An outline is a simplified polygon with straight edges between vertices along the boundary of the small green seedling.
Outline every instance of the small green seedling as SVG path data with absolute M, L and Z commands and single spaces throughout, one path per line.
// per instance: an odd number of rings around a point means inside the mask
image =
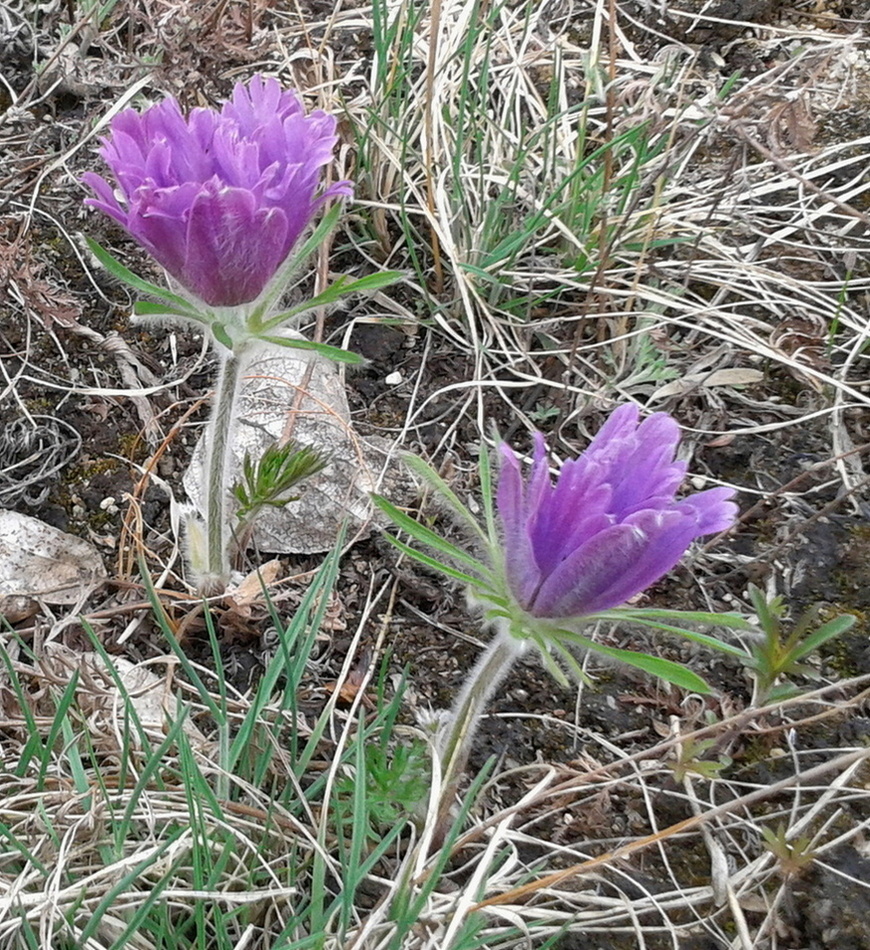
M 717 739 L 703 739 L 697 740 L 687 739 L 675 746 L 675 761 L 668 763 L 669 768 L 673 770 L 676 780 L 681 783 L 690 772 L 708 780 L 712 780 L 718 777 L 720 773 L 731 765 L 732 759 L 726 755 L 721 755 L 714 759 L 706 759 L 705 755 L 716 743 Z
M 425 801 L 431 784 L 431 764 L 427 746 L 420 740 L 409 745 L 401 744 L 389 749 L 382 743 L 370 743 L 365 746 L 364 776 L 354 773 L 345 775 L 337 781 L 335 790 L 339 815 L 346 821 L 365 821 L 366 837 L 379 842 L 387 831 L 403 820 L 409 818 L 419 810 L 421 801 Z M 361 815 L 354 810 L 356 786 L 361 777 L 365 784 L 365 814 Z
M 747 591 L 757 616 L 761 635 L 751 646 L 749 664 L 755 682 L 752 706 L 758 706 L 773 703 L 799 694 L 800 689 L 788 679 L 793 676 L 803 676 L 818 680 L 818 673 L 803 660 L 825 643 L 850 629 L 857 619 L 852 615 L 841 615 L 813 629 L 818 619 L 819 607 L 810 608 L 795 623 L 790 633 L 784 631 L 783 618 L 786 611 L 781 597 L 775 597 L 768 601 L 764 593 L 752 584 Z
M 785 878 L 792 878 L 799 875 L 809 867 L 817 856 L 817 852 L 811 849 L 811 838 L 802 836 L 789 840 L 785 826 L 781 822 L 775 831 L 768 827 L 761 828 L 765 847 L 777 858 L 780 874 Z
M 238 503 L 237 516 L 239 524 L 237 531 L 243 533 L 264 507 L 282 507 L 290 502 L 297 500 L 299 496 L 287 494 L 293 486 L 321 471 L 329 461 L 327 456 L 310 447 L 299 447 L 294 441 L 282 445 L 274 443 L 267 448 L 259 459 L 255 461 L 246 453 L 242 469 L 242 478 L 233 486 L 232 491 Z

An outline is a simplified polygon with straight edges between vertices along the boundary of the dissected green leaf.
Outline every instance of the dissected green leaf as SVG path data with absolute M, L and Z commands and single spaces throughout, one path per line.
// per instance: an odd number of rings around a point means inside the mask
M 268 446 L 256 461 L 246 452 L 242 466 L 242 479 L 232 487 L 232 491 L 239 503 L 239 508 L 236 514 L 241 525 L 250 524 L 263 507 L 282 507 L 292 501 L 297 500 L 298 496 L 287 496 L 286 492 L 301 481 L 312 476 L 323 469 L 328 462 L 328 456 L 308 446 L 300 446 L 292 441 L 282 445 L 275 443 Z

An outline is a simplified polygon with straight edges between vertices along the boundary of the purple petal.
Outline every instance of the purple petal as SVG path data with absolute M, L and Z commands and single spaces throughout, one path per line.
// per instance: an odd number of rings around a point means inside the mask
M 520 603 L 528 602 L 540 582 L 540 573 L 535 562 L 534 554 L 526 523 L 526 505 L 520 467 L 515 455 L 509 447 L 502 445 L 502 466 L 497 493 L 497 504 L 503 529 L 505 569 L 509 585 Z
M 642 551 L 647 540 L 641 531 L 630 525 L 613 525 L 600 532 L 562 562 L 543 582 L 529 610 L 536 617 L 562 618 L 592 613 L 603 608 L 599 605 L 606 599 L 606 594 L 618 577 L 628 570 Z M 605 604 L 610 608 L 623 601 Z
M 187 230 L 187 257 L 183 275 L 177 278 L 207 303 L 216 306 L 231 306 L 255 299 L 286 256 L 287 221 L 283 211 L 277 208 L 259 209 L 251 193 L 241 189 L 222 188 L 215 194 L 201 193 L 191 206 Z

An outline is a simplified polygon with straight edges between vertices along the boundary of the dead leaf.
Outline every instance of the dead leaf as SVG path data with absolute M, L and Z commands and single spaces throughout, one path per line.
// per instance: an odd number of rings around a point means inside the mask
M 343 378 L 334 362 L 297 350 L 264 345 L 243 372 L 238 401 L 238 417 L 244 423 L 236 426 L 232 438 L 230 466 L 236 472 L 240 471 L 246 452 L 258 459 L 269 445 L 290 437 L 303 446 L 310 446 L 329 455 L 330 462 L 322 471 L 299 484 L 299 499 L 285 506 L 265 509 L 258 515 L 253 526 L 252 547 L 263 553 L 314 553 L 332 549 L 344 521 L 348 520 L 355 530 L 362 530 L 372 516 L 368 493 L 377 486 L 389 445 L 375 437 L 360 438 L 353 429 Z M 203 499 L 205 445 L 201 438 L 182 482 L 195 506 L 202 507 Z
M 700 388 L 710 388 L 720 386 L 729 386 L 750 385 L 764 380 L 764 374 L 758 370 L 746 368 L 727 368 L 706 373 L 692 374 L 684 376 L 680 379 L 672 381 L 656 390 L 649 401 L 682 395 Z
M 135 664 L 122 657 L 113 656 L 109 658 L 113 668 L 109 668 L 102 656 L 94 652 L 77 652 L 56 641 L 45 644 L 45 653 L 41 660 L 46 676 L 59 685 L 67 684 L 74 674 L 78 674 L 77 702 L 82 712 L 90 721 L 92 739 L 99 736 L 99 744 L 104 752 L 108 746 L 117 746 L 117 738 L 129 732 L 126 741 L 136 742 L 136 730 L 124 730 L 117 721 L 123 719 L 128 701 L 132 707 L 142 727 L 152 734 L 163 734 L 180 715 L 180 708 L 171 680 L 174 664 L 166 664 L 164 674 L 160 677 L 144 664 Z M 202 733 L 188 717 L 183 724 L 184 733 L 195 747 L 204 750 L 210 745 Z M 124 751 L 120 746 L 111 751 Z
M 276 558 L 265 563 L 257 570 L 251 572 L 233 589 L 228 590 L 226 597 L 227 602 L 232 601 L 232 606 L 239 607 L 247 606 L 257 603 L 264 603 L 263 588 L 267 588 L 279 578 L 281 571 L 281 562 Z
M 703 444 L 708 448 L 714 448 L 725 447 L 732 444 L 734 441 L 735 437 L 733 433 L 725 433 Z
M 70 605 L 80 602 L 105 581 L 106 575 L 100 556 L 95 547 L 86 541 L 61 531 L 35 518 L 5 509 L 0 509 L 0 610 L 8 597 L 28 598 L 34 602 L 41 600 L 54 605 Z

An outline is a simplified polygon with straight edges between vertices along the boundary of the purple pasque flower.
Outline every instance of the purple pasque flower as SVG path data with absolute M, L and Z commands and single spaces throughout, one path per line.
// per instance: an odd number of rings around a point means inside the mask
M 210 306 L 236 306 L 256 299 L 288 255 L 321 203 L 331 196 L 351 194 L 350 182 L 338 182 L 317 196 L 321 170 L 330 161 L 337 140 L 335 119 L 319 110 L 307 115 L 295 92 L 284 90 L 277 80 L 256 75 L 246 84 L 236 84 L 231 99 L 219 109 L 196 108 L 185 119 L 175 98 L 169 98 L 141 113 L 129 108 L 112 119 L 110 136 L 102 139 L 101 155 L 112 171 L 120 197 L 105 178 L 89 171 L 81 179 L 98 197 L 85 201 L 114 218 L 189 292 Z
M 729 500 L 734 491 L 720 486 L 677 501 L 674 496 L 685 476 L 687 463 L 673 460 L 680 433 L 676 421 L 665 413 L 655 413 L 638 425 L 639 409 L 630 403 L 615 410 L 582 455 L 563 464 L 555 484 L 551 481 L 544 437 L 536 433 L 534 460 L 530 476 L 524 485 L 518 460 L 510 448 L 502 445 L 503 463 L 496 502 L 503 530 L 505 571 L 509 589 L 518 605 L 533 617 L 554 619 L 580 617 L 618 606 L 659 579 L 675 565 L 695 538 L 727 529 L 734 523 L 738 507 Z

